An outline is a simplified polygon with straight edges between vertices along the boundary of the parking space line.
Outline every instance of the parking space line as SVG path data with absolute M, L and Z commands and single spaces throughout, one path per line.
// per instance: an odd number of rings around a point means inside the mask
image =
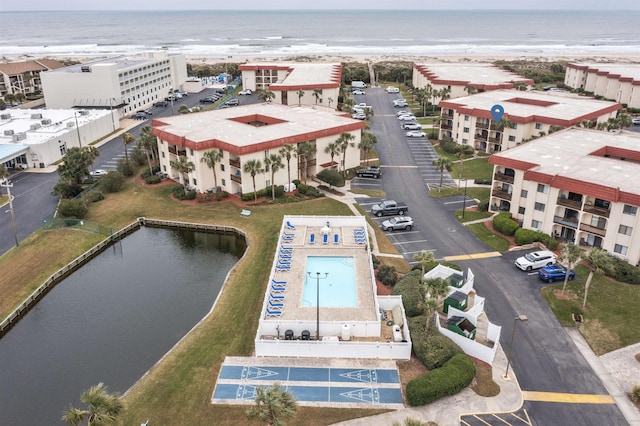
M 479 259 L 495 257 L 500 257 L 502 254 L 496 251 L 488 252 L 469 254 L 462 255 L 446 256 L 443 259 L 446 261 L 464 260 Z
M 428 240 L 424 239 L 426 240 L 415 240 L 403 242 L 391 243 L 394 245 L 412 244 L 415 243 L 427 242 Z
M 421 253 L 422 251 L 429 252 L 434 252 L 437 250 L 435 249 L 426 249 L 422 250 L 416 251 L 411 251 L 403 252 L 403 254 L 412 254 Z
M 523 397 L 526 401 L 549 402 L 571 403 L 604 404 L 615 404 L 614 400 L 610 395 L 586 394 L 578 394 L 562 393 L 548 392 L 522 391 Z

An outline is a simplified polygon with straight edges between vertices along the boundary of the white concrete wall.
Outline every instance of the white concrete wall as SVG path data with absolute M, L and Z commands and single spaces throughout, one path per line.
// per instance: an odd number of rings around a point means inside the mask
M 378 359 L 386 359 L 409 360 L 411 356 L 411 343 L 407 342 L 354 342 L 332 341 L 309 341 L 263 340 L 259 339 L 255 341 L 256 356 L 286 357 L 335 358 Z

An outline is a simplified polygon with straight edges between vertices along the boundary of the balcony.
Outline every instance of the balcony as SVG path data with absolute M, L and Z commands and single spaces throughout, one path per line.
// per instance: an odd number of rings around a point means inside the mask
M 506 191 L 498 189 L 493 189 L 491 195 L 502 199 L 511 201 L 512 197 L 512 194 Z
M 561 196 L 557 198 L 557 204 L 563 206 L 579 210 L 581 209 L 582 203 L 579 201 L 567 199 L 566 197 Z
M 231 181 L 235 182 L 239 184 L 242 184 L 242 179 L 241 175 L 230 175 Z
M 307 161 L 307 167 L 314 166 L 316 165 L 316 160 L 315 158 Z M 298 170 L 303 170 L 305 166 L 304 161 L 300 161 L 299 159 Z
M 604 228 L 595 227 L 584 223 L 580 225 L 580 230 L 596 235 L 603 237 L 606 235 L 606 229 Z
M 480 134 L 476 134 L 475 136 L 475 140 L 477 141 L 481 141 L 485 142 L 487 141 L 487 137 Z
M 499 181 L 508 183 L 513 184 L 514 182 L 514 176 L 510 176 L 503 173 L 497 172 L 494 175 L 494 180 L 498 180 Z
M 561 225 L 576 229 L 578 228 L 578 220 L 574 218 L 566 218 L 559 216 L 554 216 L 554 223 L 557 223 Z
M 441 125 L 441 129 L 453 130 L 452 129 L 452 124 L 446 123 L 442 123 Z
M 241 168 L 240 164 L 240 160 L 238 159 L 229 159 L 229 165 L 236 168 L 240 169 Z
M 490 137 L 489 136 L 488 141 L 492 143 L 499 144 L 501 143 L 501 138 L 495 137 Z
M 489 124 L 487 123 L 480 122 L 476 122 L 476 128 L 487 129 L 489 129 Z
M 444 119 L 448 119 L 452 120 L 453 118 L 453 114 L 449 113 L 441 113 L 441 118 Z
M 606 208 L 599 207 L 589 204 L 585 204 L 583 208 L 583 211 L 594 214 L 600 216 L 608 218 L 610 213 L 610 210 Z

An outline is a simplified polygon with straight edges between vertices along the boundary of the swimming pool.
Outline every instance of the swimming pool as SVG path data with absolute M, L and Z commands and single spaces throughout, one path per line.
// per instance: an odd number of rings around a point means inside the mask
M 308 256 L 306 264 L 306 276 L 303 293 L 302 307 L 308 307 L 353 307 L 357 306 L 355 271 L 353 256 Z M 320 272 L 319 287 L 319 305 L 317 301 L 317 294 L 318 272 Z

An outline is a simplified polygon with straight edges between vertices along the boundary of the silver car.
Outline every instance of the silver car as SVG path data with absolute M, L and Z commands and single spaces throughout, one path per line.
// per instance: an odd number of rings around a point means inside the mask
M 397 216 L 383 222 L 381 226 L 383 231 L 406 230 L 408 231 L 412 229 L 413 221 L 411 217 L 407 216 Z
M 538 251 L 529 253 L 515 260 L 515 266 L 524 271 L 529 271 L 543 267 L 552 265 L 556 263 L 556 256 L 552 251 Z

